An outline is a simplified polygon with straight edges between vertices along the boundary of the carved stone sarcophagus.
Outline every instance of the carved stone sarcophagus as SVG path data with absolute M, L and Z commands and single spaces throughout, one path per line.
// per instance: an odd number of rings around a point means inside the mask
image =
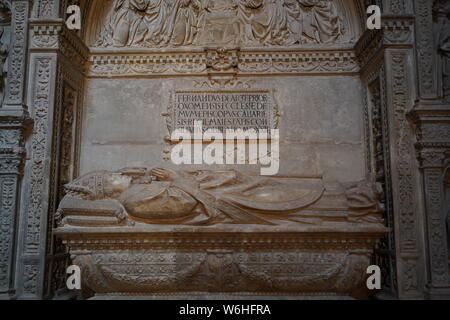
M 351 184 L 325 183 L 318 177 L 264 177 L 244 175 L 236 171 L 210 171 L 176 172 L 164 169 L 125 169 L 118 172 L 98 172 L 86 175 L 66 186 L 67 194 L 59 207 L 59 226 L 55 232 L 69 248 L 74 263 L 82 268 L 83 289 L 86 294 L 109 295 L 172 295 L 216 293 L 222 294 L 281 295 L 333 295 L 346 296 L 359 295 L 365 283 L 366 272 L 375 243 L 386 231 L 380 218 L 381 207 L 377 199 L 377 187 L 365 182 Z

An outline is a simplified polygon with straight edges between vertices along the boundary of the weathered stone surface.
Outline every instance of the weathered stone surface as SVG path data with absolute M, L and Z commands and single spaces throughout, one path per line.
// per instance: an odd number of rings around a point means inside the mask
M 364 152 L 363 139 L 364 131 L 362 119 L 363 113 L 360 80 L 354 77 L 294 77 L 278 77 L 259 80 L 255 78 L 245 79 L 251 88 L 241 85 L 231 89 L 226 88 L 221 91 L 234 90 L 268 90 L 273 91 L 274 102 L 279 110 L 280 149 L 281 157 L 280 174 L 285 175 L 295 172 L 299 175 L 322 175 L 342 181 L 356 181 L 364 178 Z M 129 166 L 171 166 L 171 162 L 163 160 L 165 147 L 164 139 L 168 134 L 166 119 L 161 115 L 167 112 L 172 94 L 177 90 L 199 90 L 196 80 L 190 79 L 166 79 L 162 81 L 155 79 L 90 79 L 87 90 L 86 109 L 84 120 L 85 128 L 83 136 L 80 169 L 82 173 L 105 169 L 114 170 Z M 344 157 L 335 175 L 332 171 L 337 166 L 332 163 L 332 155 L 337 155 L 335 162 Z M 240 170 L 256 171 L 248 166 L 240 166 Z M 205 93 L 216 89 L 204 88 Z
M 330 43 L 348 41 L 350 36 L 345 35 L 345 25 L 343 17 L 343 6 L 341 1 L 331 2 L 321 2 L 305 0 L 295 1 L 280 1 L 248 0 L 238 1 L 229 0 L 223 1 L 200 1 L 196 0 L 178 1 L 132 1 L 108 1 L 102 8 L 106 22 L 100 29 L 94 45 L 101 47 L 155 47 L 178 46 L 245 45 L 251 46 L 270 45 L 294 45 L 308 43 Z
M 450 278 L 448 256 L 449 175 L 449 0 L 324 1 L 308 0 L 79 0 L 82 22 L 81 31 L 68 30 L 64 23 L 66 8 L 75 2 L 63 0 L 0 0 L 0 66 L 2 70 L 0 120 L 0 299 L 27 299 L 50 298 L 65 287 L 66 265 L 79 262 L 87 276 L 84 285 L 104 297 L 109 293 L 151 297 L 184 296 L 193 292 L 195 297 L 266 295 L 274 296 L 317 295 L 344 297 L 363 289 L 363 270 L 370 261 L 382 267 L 384 295 L 410 299 L 450 297 Z M 265 90 L 274 95 L 276 126 L 281 130 L 279 183 L 287 176 L 308 177 L 328 189 L 332 186 L 340 190 L 332 202 L 326 192 L 314 202 L 289 214 L 317 220 L 279 224 L 268 209 L 260 210 L 274 226 L 255 223 L 240 224 L 212 222 L 210 226 L 188 226 L 184 224 L 154 224 L 155 213 L 208 218 L 208 210 L 199 210 L 199 186 L 190 184 L 175 192 L 176 178 L 166 190 L 176 204 L 156 202 L 141 206 L 136 203 L 168 181 L 141 182 L 103 199 L 86 200 L 78 193 L 68 202 L 63 185 L 75 185 L 90 172 L 105 170 L 111 173 L 125 167 L 157 167 L 180 170 L 239 171 L 246 177 L 259 175 L 259 165 L 171 165 L 168 115 L 174 91 L 220 92 Z M 363 180 L 381 187 L 378 200 L 384 207 L 383 219 L 390 232 L 372 249 L 386 231 L 379 221 L 350 221 L 355 212 L 348 200 L 367 196 L 363 184 L 354 189 L 348 183 Z M 382 30 L 365 30 L 366 4 L 382 4 Z M 266 194 L 286 200 L 293 195 L 301 199 L 298 189 L 278 187 Z M 58 206 L 65 225 L 55 230 Z M 144 269 L 135 261 L 146 257 L 153 259 Z M 190 279 L 179 267 L 194 271 Z M 74 225 L 84 213 L 83 227 Z M 264 261 L 262 270 L 252 261 Z M 223 216 L 231 211 L 222 204 Z M 97 210 L 83 212 L 93 204 Z M 248 214 L 250 208 L 237 206 Z M 117 213 L 118 203 L 125 209 Z M 75 260 L 70 262 L 69 248 Z
M 203 170 L 199 171 L 175 171 L 166 169 L 126 168 L 118 172 L 104 171 L 94 172 L 83 176 L 66 186 L 66 195 L 62 200 L 58 210 L 58 219 L 61 226 L 109 226 L 142 223 L 146 224 L 205 225 L 228 224 L 285 225 L 300 223 L 316 225 L 330 225 L 349 222 L 355 222 L 381 224 L 380 213 L 385 208 L 378 202 L 381 192 L 380 186 L 365 182 L 341 184 L 334 182 L 324 183 L 320 177 L 262 177 L 246 175 L 234 170 L 222 171 Z
M 364 272 L 369 263 L 370 246 L 386 231 L 379 216 L 384 207 L 378 202 L 380 189 L 365 182 L 347 184 L 325 183 L 319 178 L 271 178 L 244 175 L 236 171 L 213 171 L 177 172 L 165 169 L 128 168 L 117 172 L 104 171 L 87 174 L 66 186 L 67 193 L 58 210 L 59 227 L 55 231 L 69 247 L 75 263 L 83 267 L 83 276 L 86 293 L 107 294 L 209 292 L 234 292 L 275 293 L 283 295 L 312 293 L 349 295 L 356 294 L 364 280 Z M 339 237 L 338 242 L 329 237 Z
M 376 240 L 385 231 L 382 226 L 370 228 L 357 225 L 345 229 L 305 226 L 297 228 L 275 228 L 259 227 L 243 228 L 239 226 L 228 228 L 216 228 L 176 227 L 107 229 L 65 228 L 60 229 L 56 232 L 70 248 L 75 263 L 83 267 L 85 295 L 99 294 L 118 295 L 150 295 L 160 294 L 168 296 L 186 293 L 196 293 L 212 295 L 216 293 L 244 293 L 254 295 L 305 295 L 318 294 L 323 295 L 358 296 L 360 288 L 365 278 L 365 271 L 368 265 L 371 248 Z

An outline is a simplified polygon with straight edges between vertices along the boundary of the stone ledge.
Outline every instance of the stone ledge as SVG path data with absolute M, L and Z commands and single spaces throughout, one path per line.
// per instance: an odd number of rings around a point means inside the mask
M 355 300 L 351 297 L 332 294 L 304 295 L 278 295 L 274 294 L 266 295 L 243 294 L 245 293 L 237 294 L 225 294 L 201 292 L 199 293 L 189 293 L 189 295 L 172 294 L 158 295 L 122 295 L 118 294 L 104 295 L 96 295 L 89 300 L 96 300 L 100 301 L 107 300 L 137 300 L 135 301 L 144 300 L 160 300 L 184 301 L 209 300 L 211 301 L 218 300 L 234 301 L 245 300 L 289 300 Z

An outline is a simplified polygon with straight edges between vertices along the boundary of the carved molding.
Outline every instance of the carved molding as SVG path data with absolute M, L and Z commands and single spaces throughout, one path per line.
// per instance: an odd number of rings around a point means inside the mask
M 412 48 L 414 43 L 414 16 L 383 16 L 382 23 L 382 30 L 367 30 L 359 40 L 355 46 L 355 51 L 360 63 L 360 67 L 363 73 L 377 72 L 377 69 L 379 62 L 383 57 L 385 48 L 390 47 L 399 47 Z
M 226 69 L 224 64 L 220 67 L 221 71 L 230 71 L 230 69 L 238 74 L 246 75 L 273 74 L 355 74 L 359 72 L 358 62 L 352 50 L 340 49 L 342 50 L 282 51 L 273 51 L 269 50 L 259 51 L 249 51 L 243 50 L 235 51 L 232 62 Z M 89 77 L 151 76 L 172 75 L 172 76 L 207 75 L 213 65 L 217 69 L 220 63 L 220 55 L 211 56 L 211 51 L 201 51 L 189 53 L 185 52 L 178 52 L 126 53 L 99 52 L 94 51 L 90 58 L 89 69 Z
M 57 51 L 66 59 L 72 63 L 82 74 L 85 70 L 85 64 L 88 59 L 89 50 L 82 42 L 78 36 L 66 28 L 65 24 L 51 24 L 44 22 L 33 21 L 30 26 L 31 30 L 31 41 L 30 48 L 31 52 L 44 50 L 49 51 Z

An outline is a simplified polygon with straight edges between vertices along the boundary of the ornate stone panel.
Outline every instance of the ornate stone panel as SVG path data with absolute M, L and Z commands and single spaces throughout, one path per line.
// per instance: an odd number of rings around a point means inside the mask
M 433 15 L 432 11 L 433 7 L 433 1 L 421 0 L 415 0 L 416 27 L 417 64 L 418 70 L 417 70 L 419 81 L 419 93 L 421 98 L 426 99 L 436 98 L 438 90 L 437 83 L 436 59 L 437 55 L 434 48 L 435 48 L 433 31 Z
M 448 211 L 448 203 L 446 206 L 446 197 L 445 193 L 446 183 L 446 176 L 445 174 L 447 154 L 450 147 L 450 136 L 449 111 L 448 106 L 429 103 L 427 104 L 417 104 L 409 116 L 417 137 L 416 147 L 419 164 L 421 168 L 422 174 L 426 212 L 427 226 L 427 242 L 429 254 L 428 260 L 430 273 L 428 294 L 431 297 L 441 298 L 449 296 L 450 280 L 450 275 L 448 259 L 448 232 L 446 222 Z
M 394 214 L 392 198 L 392 184 L 390 156 L 388 113 L 386 102 L 386 77 L 385 68 L 382 64 L 375 68 L 377 74 L 368 77 L 369 84 L 370 114 L 371 139 L 368 143 L 371 150 L 373 164 L 370 172 L 377 182 L 381 184 L 383 191 L 381 199 L 385 209 L 384 216 L 385 225 L 392 231 L 381 240 L 377 248 L 374 263 L 380 266 L 384 275 L 383 282 L 383 294 L 390 295 L 397 295 L 397 279 L 395 249 L 395 237 Z
M 87 50 L 76 35 L 68 30 L 63 23 L 47 22 L 40 20 L 33 20 L 30 29 L 30 45 L 32 67 L 30 71 L 30 82 L 35 84 L 29 95 L 32 112 L 35 124 L 29 146 L 31 157 L 27 167 L 25 178 L 26 183 L 23 195 L 23 214 L 25 235 L 23 241 L 24 278 L 18 280 L 23 289 L 19 294 L 23 298 L 51 297 L 60 285 L 60 274 L 54 274 L 54 270 L 65 271 L 59 264 L 66 265 L 68 258 L 63 249 L 54 240 L 52 233 L 55 209 L 61 196 L 61 185 L 66 180 L 73 179 L 77 172 L 78 146 L 82 96 L 83 92 L 83 74 Z M 35 2 L 34 13 L 40 19 L 47 19 L 58 12 L 59 1 L 50 1 L 39 8 Z M 37 271 L 36 275 L 26 274 Z
M 285 233 L 267 231 L 263 233 L 254 232 L 218 231 L 197 230 L 201 235 L 194 236 L 194 232 L 165 232 L 133 234 L 115 234 L 113 230 L 88 235 L 80 230 L 61 229 L 58 233 L 69 247 L 76 263 L 83 267 L 85 294 L 117 294 L 134 295 L 157 294 L 164 296 L 183 293 L 242 293 L 260 295 L 352 295 L 359 297 L 358 287 L 364 280 L 364 271 L 369 262 L 369 253 L 376 235 L 368 233 L 362 238 L 350 234 L 326 233 L 293 232 Z
M 54 243 L 52 233 L 55 207 L 59 198 L 60 185 L 64 179 L 72 179 L 77 173 L 77 151 L 81 110 L 78 106 L 82 102 L 84 65 L 87 54 L 87 50 L 76 35 L 68 30 L 63 23 L 52 20 L 45 20 L 59 16 L 59 1 L 35 1 L 32 14 L 34 19 L 30 25 L 30 67 L 28 72 L 31 85 L 28 92 L 28 101 L 34 124 L 28 146 L 29 160 L 25 167 L 24 183 L 20 221 L 23 232 L 19 237 L 19 248 L 18 253 L 21 263 L 16 275 L 17 295 L 22 298 L 31 298 L 50 297 L 57 289 L 50 280 L 58 281 L 58 275 L 53 275 L 52 270 L 57 269 L 64 272 L 55 261 L 59 258 L 67 262 L 64 250 L 54 252 L 59 245 Z M 62 156 L 68 161 L 60 161 Z M 66 142 L 61 148 L 62 141 Z
M 423 296 L 422 289 L 424 284 L 423 249 L 419 235 L 422 229 L 418 197 L 419 193 L 415 162 L 411 156 L 414 139 L 406 115 L 412 107 L 414 91 L 412 87 L 414 71 L 412 67 L 412 51 L 414 40 L 414 28 L 412 16 L 405 15 L 399 16 L 386 15 L 383 20 L 383 30 L 379 32 L 366 32 L 356 46 L 361 65 L 363 77 L 367 80 L 372 98 L 372 107 L 378 106 L 379 110 L 372 108 L 371 121 L 373 150 L 373 172 L 384 186 L 386 211 L 385 219 L 388 226 L 394 230 L 379 247 L 379 262 L 388 269 L 397 268 L 397 275 L 390 276 L 392 289 L 402 298 Z M 403 13 L 410 12 L 408 8 L 398 1 L 392 9 L 399 10 Z M 385 10 L 390 7 L 393 2 L 385 3 Z
M 292 46 L 313 43 L 346 43 L 354 41 L 356 37 L 351 12 L 345 11 L 349 5 L 346 1 L 337 0 L 319 4 L 309 1 L 268 1 L 264 0 L 220 1 L 208 1 L 188 0 L 190 1 L 160 2 L 149 1 L 118 3 L 111 1 L 104 1 L 101 6 L 95 5 L 95 10 L 90 18 L 93 23 L 89 45 L 99 47 L 143 47 L 147 48 L 191 46 L 197 47 L 218 46 Z
M 24 297 L 36 298 L 41 295 L 42 285 L 42 263 L 43 259 L 42 246 L 46 240 L 45 234 L 48 208 L 48 193 L 49 181 L 45 177 L 50 168 L 51 141 L 52 133 L 55 76 L 54 72 L 56 60 L 54 55 L 46 54 L 32 55 L 31 60 L 33 67 L 31 77 L 34 83 L 33 90 L 31 115 L 34 120 L 33 131 L 29 147 L 30 160 L 26 165 L 26 171 L 24 179 L 26 183 L 23 188 L 22 199 L 23 204 L 21 217 L 23 230 L 22 239 L 22 250 L 19 251 L 24 262 L 22 274 L 18 273 L 19 281 L 23 286 L 23 292 L 18 292 Z
M 272 74 L 355 74 L 359 72 L 358 63 L 353 50 L 353 45 L 359 34 L 359 16 L 357 12 L 358 5 L 343 1 L 327 2 L 323 7 L 306 1 L 240 1 L 233 5 L 231 1 L 212 1 L 207 4 L 196 1 L 165 3 L 153 7 L 153 3 L 145 1 L 138 5 L 112 7 L 112 1 L 102 2 L 101 6 L 95 1 L 89 20 L 93 22 L 86 36 L 93 53 L 90 59 L 89 72 L 90 77 L 157 76 L 169 76 L 210 75 L 218 72 L 247 75 Z M 226 24 L 216 30 L 217 26 L 213 21 Z M 130 30 L 130 26 L 134 23 L 137 29 Z M 177 39 L 182 33 L 186 37 Z
M 387 56 L 389 69 L 388 76 L 388 105 L 392 108 L 390 112 L 391 129 L 390 134 L 392 154 L 391 162 L 392 166 L 394 205 L 394 209 L 396 213 L 396 225 L 398 226 L 397 241 L 399 262 L 400 283 L 399 288 L 400 293 L 406 296 L 420 294 L 423 283 L 422 252 L 420 237 L 421 232 L 419 211 L 418 192 L 416 188 L 417 181 L 416 168 L 412 151 L 413 137 L 406 116 L 411 104 L 411 92 L 408 84 L 411 78 L 411 71 L 408 67 L 408 60 L 410 56 L 407 51 L 391 50 Z
M 384 5 L 383 8 L 385 13 L 388 13 L 393 15 L 397 15 L 408 14 L 412 13 L 413 4 L 412 1 L 408 0 L 383 0 Z
M 8 120 L 2 117 L 0 127 L 0 232 L 0 294 L 5 294 L 12 293 L 14 286 L 13 282 L 15 255 L 14 251 L 16 244 L 16 230 L 19 186 L 20 178 L 22 171 L 24 151 L 23 144 L 23 127 L 24 123 L 22 121 Z
M 30 122 L 24 99 L 24 90 L 26 83 L 24 78 L 25 72 L 25 63 L 27 55 L 27 43 L 28 7 L 29 1 L 2 1 L 0 5 L 1 13 L 1 37 L 0 41 L 1 47 L 1 62 L 2 82 L 0 88 L 1 92 L 0 121 L 0 221 L 1 228 L 0 263 L 0 296 L 8 297 L 14 294 L 16 286 L 14 279 L 17 270 L 15 270 L 17 254 L 16 253 L 18 233 L 18 217 L 20 184 L 25 154 L 24 142 L 26 129 Z
M 438 96 L 443 98 L 446 103 L 450 103 L 450 25 L 450 1 L 446 0 L 442 0 L 438 1 L 434 1 L 433 13 L 434 31 L 435 40 L 438 47 L 437 66 Z
M 59 9 L 60 1 L 58 0 L 40 0 L 38 1 L 34 1 L 33 5 L 32 16 L 33 18 L 40 19 L 46 19 L 58 17 L 59 13 Z
M 25 78 L 27 50 L 27 42 L 28 38 L 27 33 L 29 9 L 29 0 L 25 1 L 11 1 L 11 18 L 12 16 L 10 54 L 9 54 L 7 87 L 6 92 L 5 105 L 11 107 L 17 107 L 22 109 L 25 86 Z
M 64 286 L 65 282 L 60 280 L 65 278 L 65 267 L 69 259 L 65 249 L 54 237 L 52 231 L 55 224 L 55 219 L 54 215 L 57 205 L 64 195 L 63 185 L 77 177 L 78 173 L 79 142 L 82 110 L 81 106 L 83 91 L 83 83 L 81 74 L 76 70 L 66 61 L 59 61 L 58 68 L 58 83 L 57 88 L 55 117 L 57 125 L 54 129 L 53 138 L 53 144 L 56 150 L 52 151 L 53 157 L 53 165 L 51 171 L 51 190 L 49 201 L 49 215 L 47 225 L 47 233 L 46 250 L 47 258 L 46 262 L 45 295 L 49 297 Z

